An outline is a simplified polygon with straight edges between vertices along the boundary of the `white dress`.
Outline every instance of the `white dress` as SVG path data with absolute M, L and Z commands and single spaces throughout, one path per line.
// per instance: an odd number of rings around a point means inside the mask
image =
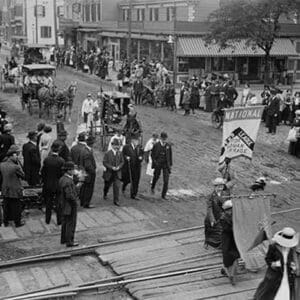
M 146 174 L 150 176 L 153 176 L 154 174 L 154 169 L 152 169 L 152 163 L 151 152 L 155 143 L 152 137 L 146 144 L 144 150 L 144 152 L 149 152 L 149 160 L 147 165 Z
M 282 247 L 282 252 L 284 265 L 283 272 L 283 278 L 282 278 L 280 286 L 274 299 L 275 300 L 289 300 L 290 298 L 290 291 L 288 279 L 287 264 L 287 259 L 290 248 L 288 248 Z
M 51 148 L 52 143 L 54 139 L 50 133 L 44 133 L 41 135 L 39 147 L 41 160 L 41 168 L 43 165 L 44 159 L 49 155 Z

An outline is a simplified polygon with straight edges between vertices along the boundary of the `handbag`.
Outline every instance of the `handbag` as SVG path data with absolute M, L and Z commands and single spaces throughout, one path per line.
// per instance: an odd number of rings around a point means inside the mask
M 296 128 L 291 128 L 289 131 L 287 139 L 287 141 L 292 142 L 296 142 L 297 140 L 297 132 Z

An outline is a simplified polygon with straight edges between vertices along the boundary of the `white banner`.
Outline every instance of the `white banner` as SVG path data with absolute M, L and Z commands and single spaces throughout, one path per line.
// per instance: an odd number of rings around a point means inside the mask
M 256 139 L 260 124 L 264 106 L 253 106 L 249 107 L 239 107 L 227 109 L 224 110 L 223 137 L 220 160 L 220 163 L 222 163 L 226 157 L 231 159 L 242 156 L 252 159 L 252 156 Z

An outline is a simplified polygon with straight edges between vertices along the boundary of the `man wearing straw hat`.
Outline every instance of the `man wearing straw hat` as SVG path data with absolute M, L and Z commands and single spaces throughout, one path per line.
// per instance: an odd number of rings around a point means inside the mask
M 288 300 L 297 299 L 294 294 L 295 274 L 297 270 L 296 267 L 296 261 L 295 248 L 299 243 L 299 233 L 296 233 L 294 229 L 289 227 L 288 226 L 275 234 L 269 247 L 266 257 L 268 268 L 264 279 L 259 286 L 254 296 L 254 300 Z

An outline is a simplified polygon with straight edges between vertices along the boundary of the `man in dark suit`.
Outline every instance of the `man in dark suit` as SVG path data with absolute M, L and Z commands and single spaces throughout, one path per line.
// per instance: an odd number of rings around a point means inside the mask
M 6 156 L 7 152 L 11 145 L 15 144 L 15 139 L 12 135 L 11 133 L 12 131 L 12 125 L 8 123 L 4 125 L 3 132 L 0 136 L 0 163 Z
M 274 135 L 276 134 L 276 130 L 277 122 L 279 114 L 280 108 L 280 91 L 276 89 L 277 90 L 272 90 L 271 92 L 273 95 L 270 100 L 268 105 L 266 115 L 267 113 L 267 122 L 268 132 L 266 133 L 270 133 Z
M 35 186 L 40 184 L 40 176 L 39 174 L 41 165 L 40 162 L 40 156 L 38 151 L 36 142 L 37 140 L 37 133 L 34 131 L 30 131 L 27 136 L 28 140 L 30 141 L 23 145 L 23 150 L 22 152 L 24 160 L 24 166 L 25 178 L 29 185 L 30 186 Z
M 65 162 L 63 169 L 65 173 L 59 180 L 59 200 L 61 211 L 62 220 L 61 237 L 61 244 L 66 244 L 67 247 L 71 247 L 78 246 L 78 243 L 75 242 L 74 239 L 76 227 L 77 215 L 77 202 L 79 202 L 78 192 L 78 188 L 81 183 L 76 186 L 73 180 L 75 166 L 73 162 Z
M 58 133 L 58 138 L 54 142 L 59 144 L 60 145 L 59 156 L 65 160 L 63 161 L 70 161 L 71 159 L 71 154 L 69 149 L 65 141 L 66 141 L 67 137 L 68 134 L 66 130 L 63 130 Z
M 75 165 L 79 167 L 82 166 L 82 154 L 86 147 L 86 133 L 80 133 L 78 136 L 78 140 L 77 144 L 72 147 L 71 150 L 71 158 Z
M 104 154 L 103 163 L 104 167 L 106 168 L 103 174 L 103 178 L 105 182 L 104 185 L 104 200 L 107 200 L 107 194 L 111 185 L 113 185 L 113 193 L 114 203 L 116 206 L 120 206 L 119 201 L 119 194 L 121 175 L 121 170 L 124 164 L 124 160 L 123 155 L 119 150 L 121 146 L 118 139 L 114 139 L 111 144 L 113 149 L 108 151 Z
M 143 150 L 139 142 L 139 136 L 133 135 L 131 138 L 131 143 L 124 146 L 123 149 L 123 154 L 125 163 L 122 169 L 122 178 L 123 184 L 122 191 L 125 192 L 126 186 L 131 182 L 131 190 L 130 194 L 132 199 L 135 199 L 137 195 L 141 172 L 141 163 L 143 159 Z
M 134 97 L 135 103 L 136 105 L 141 104 L 142 93 L 143 93 L 144 88 L 143 81 L 139 78 L 138 77 L 136 81 L 134 81 L 133 86 Z
M 43 166 L 41 172 L 42 176 L 43 188 L 43 194 L 46 206 L 46 211 L 45 220 L 46 224 L 49 224 L 51 220 L 51 216 L 53 207 L 57 208 L 56 209 L 57 219 L 57 224 L 60 225 L 61 223 L 60 209 L 58 207 L 58 184 L 59 180 L 63 174 L 62 168 L 64 164 L 64 160 L 58 154 L 60 150 L 60 144 L 54 142 L 51 147 L 51 153 L 44 161 Z
M 21 220 L 21 214 L 22 210 L 21 199 L 23 196 L 23 190 L 21 182 L 21 179 L 24 179 L 24 173 L 20 164 L 19 163 L 18 156 L 20 152 L 19 148 L 15 145 L 12 145 L 7 152 L 7 160 L 6 160 L 0 164 L 0 170 L 2 177 L 2 185 L 3 207 L 3 221 L 6 228 L 9 224 L 9 221 L 12 220 L 15 222 L 15 226 L 18 227 L 25 225 Z
M 163 181 L 162 198 L 166 200 L 166 195 L 168 188 L 169 176 L 171 172 L 172 162 L 172 150 L 171 146 L 167 141 L 167 137 L 168 139 L 167 133 L 163 132 L 162 132 L 160 137 L 160 141 L 154 145 L 151 155 L 152 161 L 152 167 L 154 170 L 154 175 L 151 187 L 151 191 L 154 195 L 154 192 L 155 186 L 160 176 L 161 172 L 162 170 L 163 172 Z
M 86 141 L 86 145 L 85 149 L 82 150 L 82 160 L 81 158 L 82 167 L 85 171 L 86 172 L 86 176 L 83 184 L 80 191 L 80 199 L 81 205 L 85 208 L 92 208 L 95 206 L 90 205 L 91 200 L 93 195 L 96 176 L 96 164 L 93 152 L 92 147 L 94 143 L 94 138 L 92 137 L 88 137 Z

